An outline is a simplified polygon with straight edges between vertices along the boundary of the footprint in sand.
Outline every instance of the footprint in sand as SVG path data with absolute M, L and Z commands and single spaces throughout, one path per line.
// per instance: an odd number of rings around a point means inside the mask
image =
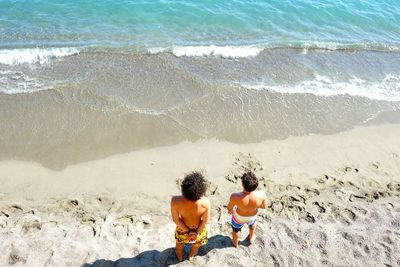
M 340 214 L 345 217 L 351 220 L 351 221 L 355 221 L 357 218 L 356 214 L 352 211 L 349 209 L 345 209 L 341 211 Z
M 352 246 L 357 246 L 364 250 L 366 248 L 364 248 L 366 241 L 365 237 L 364 237 L 361 235 L 356 234 L 347 232 L 342 232 L 341 234 L 342 238 L 343 238 L 349 242 Z
M 216 195 L 218 192 L 219 194 L 218 190 L 218 186 L 215 184 L 209 181 L 207 181 L 207 190 L 209 195 Z
M 352 235 L 353 234 L 351 234 L 347 232 L 344 232 L 341 234 L 342 238 L 343 238 L 348 241 L 351 245 L 354 245 L 355 243 L 355 241 Z
M 328 239 L 328 236 L 323 232 L 319 232 L 319 241 L 316 246 L 317 247 L 319 251 L 322 256 L 326 257 L 328 254 L 326 247 Z
M 78 200 L 74 199 L 66 199 L 68 200 L 64 200 L 60 201 L 60 205 L 59 203 L 61 209 L 68 212 L 76 208 L 80 204 Z
M 349 199 L 350 202 L 354 202 L 359 200 L 363 200 L 367 197 L 365 195 L 357 194 L 350 194 Z
M 306 188 L 304 189 L 306 196 L 307 194 L 307 198 L 315 197 L 316 196 L 320 195 L 320 191 L 318 189 L 314 188 Z
M 110 207 L 114 205 L 115 204 L 115 200 L 111 197 L 107 195 L 100 195 L 96 197 L 96 201 L 97 201 L 99 205 L 106 207 Z
M 316 219 L 315 218 L 311 213 L 307 212 L 303 212 L 300 217 L 300 219 L 304 220 L 310 223 L 315 223 Z
M 306 240 L 295 234 L 287 225 L 283 224 L 282 226 L 284 227 L 285 232 L 289 238 L 295 242 L 295 243 L 301 247 L 301 249 L 305 249 L 309 246 L 308 245 L 306 241 Z
M 286 186 L 286 190 L 299 190 L 302 188 L 300 186 L 296 185 L 295 185 L 290 184 Z
M 226 180 L 233 183 L 238 183 L 238 182 L 243 174 L 243 173 L 251 171 L 254 172 L 262 171 L 263 169 L 259 161 L 250 154 L 245 154 L 240 152 L 240 153 L 235 156 L 235 159 L 232 165 L 232 168 L 229 173 L 225 177 Z
M 354 168 L 349 166 L 348 166 L 344 167 L 345 168 L 338 170 L 341 172 L 347 173 L 354 172 L 358 173 L 359 171 L 359 169 L 358 168 Z
M 279 213 L 283 211 L 284 207 L 283 202 L 279 201 L 270 201 L 270 203 L 268 207 L 269 208 L 275 213 Z
M 33 234 L 39 232 L 42 228 L 42 224 L 40 218 L 36 216 L 32 215 L 28 215 L 23 218 L 22 230 L 22 234 L 24 235 L 28 235 Z
M 23 215 L 24 214 L 24 210 L 21 206 L 17 205 L 12 205 L 5 208 L 1 211 L 1 214 L 7 218 L 11 217 L 11 218 L 16 216 L 18 217 Z
M 8 225 L 8 218 L 10 218 L 6 216 L 1 213 L 0 214 L 0 229 L 5 229 Z
M 356 213 L 363 215 L 365 215 L 369 212 L 365 209 L 360 207 L 354 206 L 353 205 L 353 209 L 356 211 L 358 212 Z
M 400 183 L 391 182 L 387 184 L 387 188 L 391 191 L 396 191 L 400 192 Z
M 342 224 L 349 225 L 357 219 L 357 217 L 355 213 L 349 209 L 342 209 L 336 208 L 332 210 L 332 213 L 335 219 L 342 223 Z
M 328 183 L 332 185 L 333 184 L 336 182 L 337 178 L 334 177 L 326 174 L 324 174 L 324 175 L 316 179 L 317 183 L 322 184 Z
M 314 204 L 317 208 L 319 213 L 325 213 L 326 211 L 325 205 L 322 203 L 317 202 L 313 202 L 313 206 Z
M 283 266 L 283 259 L 278 255 L 270 254 L 270 257 L 272 261 L 273 266 L 276 267 Z
M 343 200 L 347 198 L 348 194 L 348 192 L 343 190 L 344 189 L 335 189 L 334 191 L 334 195 L 339 199 Z
M 370 166 L 371 165 L 374 169 L 379 169 L 380 165 L 380 162 L 371 162 Z
M 17 264 L 24 265 L 26 263 L 26 259 L 18 252 L 14 249 L 13 249 L 11 253 L 9 255 L 8 259 L 8 263 L 9 265 L 13 265 Z
M 384 252 L 387 259 L 390 260 L 392 257 L 392 248 L 390 247 L 386 244 L 382 242 L 377 243 L 382 247 Z

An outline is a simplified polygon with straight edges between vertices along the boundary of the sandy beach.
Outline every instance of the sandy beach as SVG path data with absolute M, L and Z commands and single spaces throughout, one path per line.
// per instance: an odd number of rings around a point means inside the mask
M 243 1 L 215 0 L 211 1 L 163 0 L 148 1 L 0 0 L 0 267 L 29 267 L 202 266 L 289 266 L 400 266 L 400 6 L 396 0 L 337 1 L 333 0 Z M 185 249 L 184 262 L 178 262 L 175 252 L 175 224 L 171 216 L 171 197 L 174 220 L 182 230 L 196 228 L 198 245 L 205 240 L 204 222 L 208 220 L 208 201 L 186 202 L 206 190 L 201 175 L 188 184 L 198 188 L 184 190 L 186 199 L 180 198 L 182 181 L 193 172 L 201 172 L 207 181 L 207 196 L 211 203 L 211 217 L 208 227 L 208 243 L 200 249 L 198 255 L 188 261 L 189 245 Z M 265 208 L 258 212 L 255 242 L 251 231 L 251 245 L 248 227 L 244 227 L 238 249 L 231 239 L 231 219 L 227 209 L 231 193 L 242 192 L 245 199 L 229 202 L 229 211 L 236 204 L 238 227 L 245 221 L 240 215 L 253 215 L 258 204 Z M 250 170 L 258 177 L 261 192 L 247 194 L 253 187 L 242 190 L 241 176 Z M 249 173 L 249 185 L 257 180 Z M 186 241 L 178 232 L 177 241 Z
M 349 131 L 331 135 L 310 135 L 250 144 L 237 144 L 213 139 L 180 143 L 176 145 L 136 151 L 72 165 L 58 171 L 48 169 L 36 162 L 0 161 L 0 266 L 166 266 L 170 265 L 187 266 L 400 266 L 400 126 L 384 124 L 377 126 L 359 127 Z M 209 182 L 208 195 L 212 203 L 212 216 L 209 228 L 209 242 L 192 261 L 177 262 L 174 250 L 174 225 L 170 217 L 169 208 L 170 196 L 179 193 L 179 182 L 185 174 L 194 170 L 201 170 Z M 243 241 L 237 250 L 231 246 L 229 221 L 226 206 L 230 193 L 242 189 L 238 177 L 246 170 L 253 170 L 261 180 L 259 187 L 267 193 L 269 208 L 259 214 L 256 242 L 249 247 L 246 228 L 242 234 Z

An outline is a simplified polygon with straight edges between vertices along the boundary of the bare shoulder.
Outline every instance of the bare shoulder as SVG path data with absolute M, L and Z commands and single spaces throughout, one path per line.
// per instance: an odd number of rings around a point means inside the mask
M 266 199 L 266 193 L 262 190 L 258 190 L 257 193 L 258 198 L 262 199 Z
M 182 198 L 184 197 L 181 196 L 172 196 L 171 201 L 171 205 L 174 206 L 175 206 L 182 202 Z
M 239 193 L 232 193 L 230 197 L 231 200 L 237 200 L 243 197 L 241 193 L 242 192 L 237 192 Z
M 202 197 L 200 200 L 201 205 L 203 205 L 205 207 L 210 207 L 211 202 L 210 202 L 209 198 L 205 197 Z

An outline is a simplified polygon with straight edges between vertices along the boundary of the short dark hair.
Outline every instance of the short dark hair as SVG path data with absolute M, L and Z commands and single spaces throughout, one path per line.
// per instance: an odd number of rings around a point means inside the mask
M 244 173 L 242 177 L 242 184 L 245 190 L 249 192 L 251 192 L 255 190 L 258 186 L 258 179 L 253 172 L 249 171 L 251 172 Z
M 183 196 L 187 199 L 192 201 L 196 201 L 200 199 L 201 197 L 205 195 L 207 189 L 207 185 L 205 180 L 202 174 L 198 172 L 193 172 L 187 175 L 186 175 L 184 179 L 181 184 L 181 191 Z

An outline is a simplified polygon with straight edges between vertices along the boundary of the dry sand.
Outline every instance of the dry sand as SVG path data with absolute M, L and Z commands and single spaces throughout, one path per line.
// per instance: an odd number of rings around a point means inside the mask
M 371 266 L 400 266 L 400 126 L 384 125 L 359 128 L 343 133 L 327 136 L 322 135 L 291 137 L 285 140 L 240 145 L 212 140 L 182 143 L 178 145 L 117 155 L 104 159 L 72 165 L 60 171 L 52 171 L 32 162 L 4 161 L 0 163 L 0 266 L 123 266 L 160 266 L 176 264 L 180 266 Z M 179 179 L 192 170 L 202 170 L 210 182 L 208 195 L 213 204 L 209 235 L 209 242 L 192 261 L 177 263 L 174 252 L 173 225 L 169 212 L 169 202 L 171 195 L 179 193 Z M 256 243 L 250 246 L 246 237 L 248 230 L 243 229 L 241 247 L 234 249 L 230 240 L 229 218 L 225 206 L 230 193 L 241 189 L 238 176 L 247 169 L 254 170 L 260 179 L 260 189 L 265 190 L 269 200 L 269 208 L 259 214 Z

